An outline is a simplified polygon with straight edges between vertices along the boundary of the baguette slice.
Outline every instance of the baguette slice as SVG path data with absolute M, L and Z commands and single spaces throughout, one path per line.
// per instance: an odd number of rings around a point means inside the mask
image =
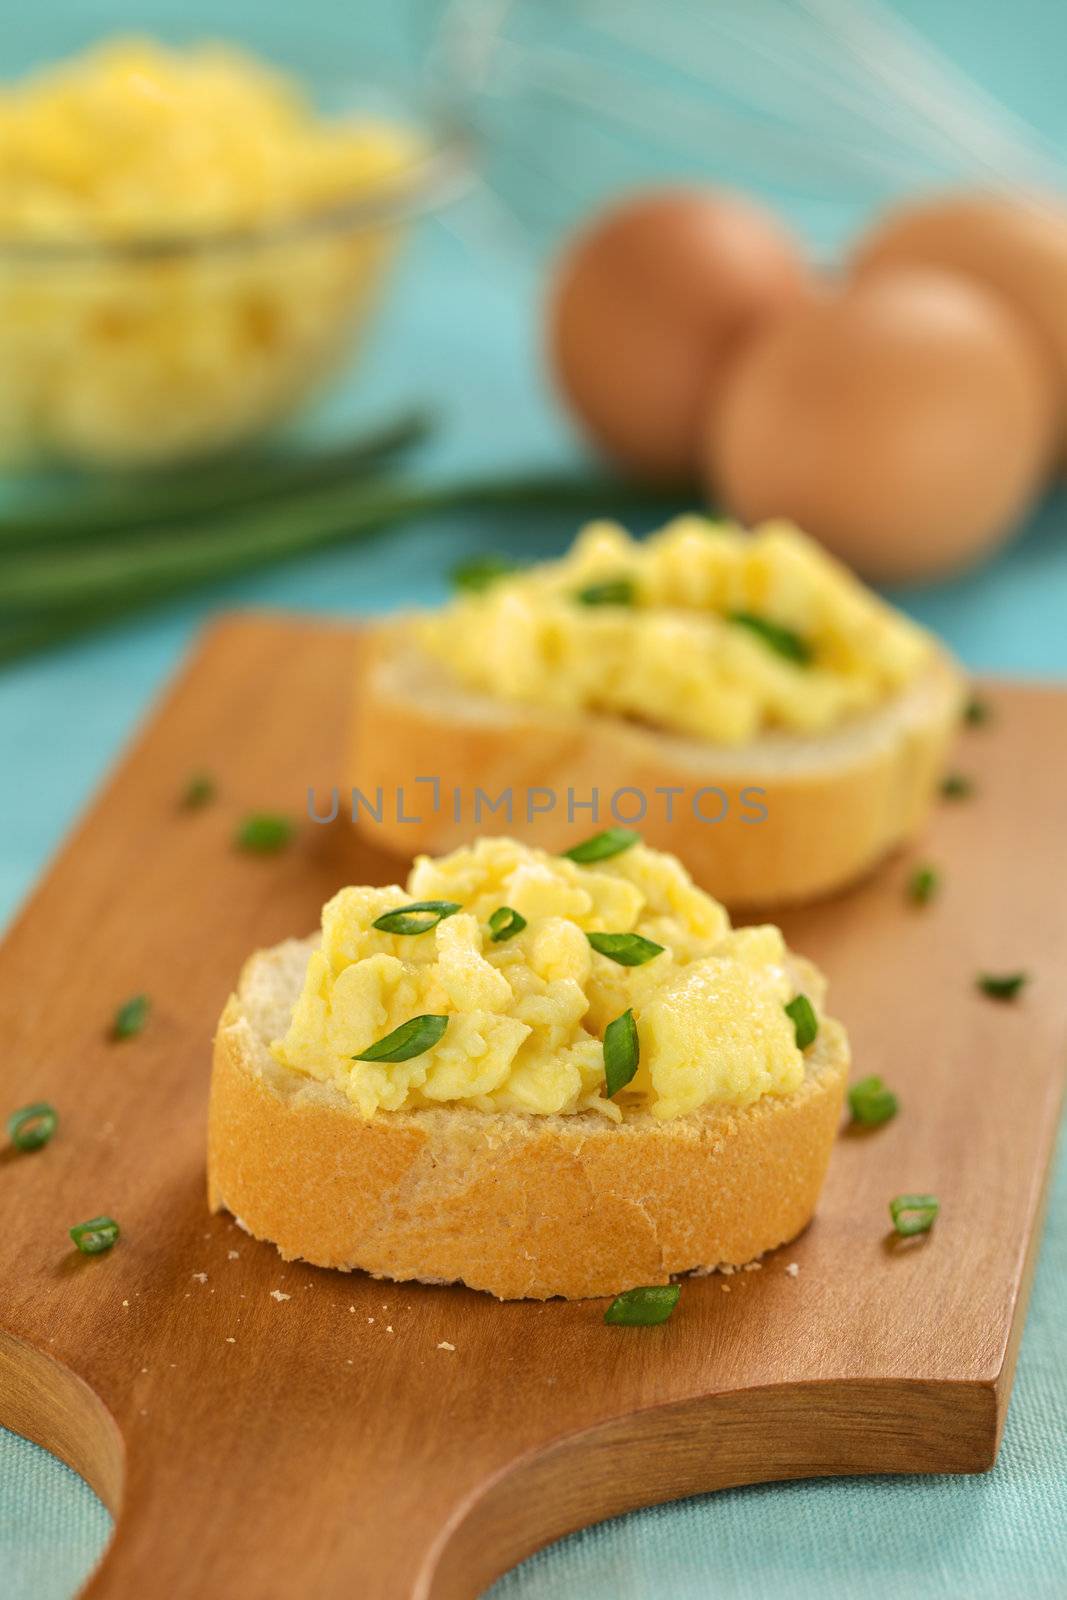
M 634 1110 L 618 1125 L 593 1112 L 551 1116 L 451 1108 L 381 1113 L 366 1122 L 343 1093 L 278 1065 L 267 1046 L 285 1032 L 315 939 L 288 942 L 251 958 L 222 1016 L 215 1041 L 209 1127 L 209 1197 L 212 1210 L 228 1209 L 251 1235 L 276 1243 L 282 1257 L 396 1280 L 459 1281 L 503 1299 L 600 1296 L 667 1281 L 671 1274 L 752 1260 L 802 1231 L 813 1214 L 834 1141 L 848 1065 L 848 1042 L 840 1023 L 823 1017 L 802 1087 L 789 1097 L 765 1097 L 743 1110 L 709 1108 L 665 1123 Z M 810 965 L 793 958 L 798 983 L 818 996 L 822 980 Z
M 938 649 L 924 675 L 884 706 L 817 737 L 776 731 L 743 746 L 717 746 L 605 716 L 528 709 L 466 690 L 414 645 L 403 617 L 370 629 L 352 721 L 351 784 L 373 803 L 381 789 L 380 821 L 361 804 L 352 813 L 378 844 L 404 855 L 448 853 L 475 833 L 509 834 L 552 851 L 566 850 L 580 835 L 614 823 L 632 823 L 648 845 L 682 858 L 698 884 L 731 908 L 754 909 L 806 901 L 852 883 L 921 829 L 935 795 L 963 703 L 963 677 L 950 655 Z M 477 790 L 493 799 L 510 790 L 512 816 L 475 800 Z M 440 779 L 440 804 L 433 810 L 427 775 Z M 548 793 L 555 797 L 553 808 L 528 815 L 527 804 L 546 805 Z M 594 791 L 600 796 L 597 817 L 586 804 Z M 612 796 L 622 789 L 618 812 L 610 809 Z M 766 811 L 764 820 L 752 820 L 757 803 Z

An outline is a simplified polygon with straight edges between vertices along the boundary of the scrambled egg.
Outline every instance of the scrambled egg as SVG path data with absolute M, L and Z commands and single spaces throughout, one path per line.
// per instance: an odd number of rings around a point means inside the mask
M 664 1121 L 712 1104 L 744 1107 L 766 1094 L 788 1095 L 799 1087 L 806 1069 L 785 1006 L 796 992 L 780 930 L 770 925 L 732 931 L 725 909 L 696 887 L 677 859 L 638 844 L 591 866 L 504 839 L 493 837 L 437 859 L 417 858 L 406 887 L 344 888 L 323 909 L 321 946 L 313 953 L 288 1031 L 271 1049 L 281 1065 L 339 1088 L 364 1115 L 446 1104 L 543 1115 L 593 1110 L 620 1121 L 627 1106 L 645 1107 Z M 636 1021 L 641 1056 L 635 1077 L 615 1098 L 606 1097 L 603 1037 L 608 1024 L 630 1008 Z M 447 1016 L 440 1041 L 410 1059 L 390 1063 L 353 1060 L 414 1017 Z M 389 910 L 424 901 L 449 901 L 462 907 L 425 932 L 407 935 L 376 930 L 371 924 Z M 664 949 L 640 966 L 626 967 L 592 949 L 587 933 L 638 933 Z M 493 942 L 488 919 L 503 905 L 520 914 L 526 926 L 507 940 Z
M 335 357 L 341 334 L 368 314 L 397 239 L 396 227 L 319 229 L 274 242 L 214 250 L 214 235 L 297 222 L 387 186 L 422 153 L 413 134 L 364 116 L 325 120 L 309 107 L 293 83 L 250 57 L 216 44 L 178 51 L 142 39 L 116 40 L 0 89 L 0 243 L 49 247 L 108 247 L 113 253 L 69 259 L 8 258 L 0 282 L 0 450 L 10 458 L 48 452 L 90 461 L 152 461 L 220 446 L 274 420 Z M 124 244 L 162 239 L 188 240 L 188 252 L 141 256 L 121 253 Z
M 569 712 L 596 712 L 634 719 L 662 729 L 723 744 L 741 744 L 775 728 L 814 734 L 877 705 L 907 684 L 929 659 L 931 641 L 919 627 L 887 605 L 789 523 L 767 523 L 749 535 L 733 526 L 687 515 L 640 544 L 611 522 L 590 524 L 564 559 L 503 577 L 481 593 L 466 595 L 415 625 L 421 645 L 466 686 L 515 703 Z M 785 647 L 776 649 L 758 629 L 770 623 Z M 612 586 L 622 585 L 623 599 L 611 604 Z

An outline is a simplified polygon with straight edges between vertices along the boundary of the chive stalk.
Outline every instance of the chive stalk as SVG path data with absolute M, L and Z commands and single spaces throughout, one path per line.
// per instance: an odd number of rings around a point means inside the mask
M 615 827 L 603 831 L 581 842 L 562 853 L 564 857 L 582 865 L 592 864 L 614 857 L 640 842 L 640 834 L 630 829 Z
M 147 1022 L 151 1006 L 149 997 L 142 993 L 129 998 L 117 1009 L 112 1026 L 112 1037 L 117 1040 L 124 1040 L 134 1036 L 142 1031 Z
M 624 1326 L 651 1326 L 664 1323 L 672 1315 L 680 1295 L 680 1284 L 667 1284 L 633 1288 L 619 1295 L 613 1300 L 604 1315 L 604 1322 Z
M 587 940 L 594 951 L 625 967 L 635 967 L 645 964 L 663 951 L 665 947 L 634 932 L 613 933 L 593 932 L 587 934 Z
M 9 1115 L 6 1126 L 12 1146 L 25 1153 L 33 1152 L 42 1148 L 53 1138 L 58 1125 L 58 1114 L 53 1106 L 46 1102 L 37 1102 L 18 1109 Z
M 355 1061 L 397 1063 L 412 1059 L 426 1052 L 439 1042 L 447 1029 L 449 1018 L 445 1015 L 424 1014 L 410 1019 L 360 1053 L 351 1057 Z
M 937 1196 L 926 1194 L 901 1194 L 890 1200 L 889 1210 L 895 1231 L 900 1237 L 908 1237 L 928 1232 L 939 1214 L 940 1205 Z
M 446 901 L 426 901 L 412 903 L 386 911 L 371 923 L 375 929 L 396 935 L 413 936 L 422 934 L 434 928 L 439 922 L 461 910 L 461 903 Z
M 70 1236 L 79 1251 L 88 1255 L 99 1254 L 111 1249 L 121 1235 L 118 1223 L 110 1217 L 100 1216 L 71 1227 L 69 1231 Z
M 814 1042 L 818 1033 L 818 1020 L 813 1006 L 808 997 L 801 993 L 794 997 L 784 1008 L 786 1014 L 794 1024 L 795 1041 L 798 1049 L 804 1051 Z

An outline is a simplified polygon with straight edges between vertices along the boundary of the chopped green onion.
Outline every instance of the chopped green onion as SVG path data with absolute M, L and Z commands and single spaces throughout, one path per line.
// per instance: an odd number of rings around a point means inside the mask
M 590 837 L 561 854 L 567 858 L 579 864 L 591 864 L 608 859 L 625 851 L 640 841 L 640 835 L 635 831 L 615 826 Z
M 81 1253 L 92 1255 L 105 1252 L 115 1244 L 119 1237 L 120 1231 L 118 1223 L 109 1217 L 100 1216 L 74 1226 L 69 1231 L 71 1238 Z
M 451 581 L 456 589 L 473 593 L 481 593 L 515 570 L 515 564 L 496 554 L 489 554 L 468 559 L 457 565 L 451 572 Z
M 380 1062 L 402 1062 L 421 1055 L 438 1043 L 445 1033 L 449 1020 L 448 1016 L 427 1014 L 412 1018 L 362 1052 L 350 1058 L 357 1061 Z
M 929 1231 L 939 1212 L 939 1200 L 934 1195 L 903 1194 L 890 1199 L 889 1209 L 895 1231 L 902 1237 L 909 1237 Z
M 959 772 L 953 772 L 946 775 L 942 782 L 940 791 L 942 796 L 949 799 L 964 799 L 972 796 L 975 789 L 974 781 L 968 776 Z
M 490 915 L 488 924 L 492 942 L 506 942 L 527 927 L 527 920 L 518 912 L 509 906 L 501 906 Z
M 963 721 L 970 726 L 980 726 L 989 722 L 993 715 L 990 703 L 975 694 L 966 703 L 963 714 Z
M 783 1008 L 794 1024 L 796 1046 L 802 1051 L 807 1049 L 814 1041 L 818 1033 L 818 1021 L 814 1008 L 806 995 L 800 993 Z
M 588 607 L 611 606 L 633 606 L 636 601 L 636 589 L 633 581 L 625 577 L 594 582 L 576 591 L 574 598 L 580 604 Z
M 796 664 L 806 665 L 811 662 L 814 653 L 811 646 L 796 632 L 754 613 L 739 610 L 727 613 L 727 620 L 748 629 L 760 638 L 773 651 Z
M 595 932 L 587 934 L 588 942 L 594 950 L 622 966 L 629 967 L 641 966 L 662 952 L 664 947 L 634 932 L 610 933 Z
M 651 1326 L 663 1323 L 671 1316 L 680 1296 L 680 1284 L 668 1284 L 633 1288 L 617 1296 L 605 1312 L 604 1321 L 610 1324 L 629 1326 Z
M 916 869 L 908 881 L 908 896 L 916 905 L 927 905 L 938 891 L 940 883 L 939 873 L 931 866 L 925 865 Z
M 125 1001 L 118 1009 L 115 1015 L 112 1028 L 113 1037 L 119 1040 L 131 1037 L 139 1033 L 146 1024 L 150 1010 L 150 1000 L 146 994 L 138 994 Z
M 198 809 L 211 802 L 216 797 L 217 789 L 214 779 L 207 773 L 197 773 L 189 779 L 181 798 L 181 806 L 186 809 Z
M 294 824 L 290 818 L 283 815 L 267 813 L 253 813 L 244 818 L 239 824 L 234 837 L 234 843 L 240 849 L 254 853 L 265 854 L 277 853 L 290 843 L 295 833 Z
M 371 924 L 375 929 L 398 935 L 418 935 L 430 930 L 445 918 L 461 910 L 461 903 L 446 901 L 423 901 L 396 908 L 381 915 Z
M 866 1127 L 880 1126 L 893 1118 L 899 1110 L 899 1102 L 897 1096 L 887 1088 L 879 1076 L 871 1076 L 858 1082 L 849 1089 L 848 1098 L 852 1119 L 856 1123 Z
M 1028 980 L 1028 975 L 1023 972 L 1003 975 L 980 974 L 976 980 L 977 985 L 984 994 L 991 998 L 1007 1001 L 1016 997 Z
M 40 1149 L 50 1141 L 57 1129 L 58 1115 L 54 1107 L 46 1102 L 38 1102 L 16 1110 L 7 1118 L 7 1131 L 12 1144 L 22 1152 L 31 1152 Z
M 631 1082 L 638 1068 L 640 1056 L 640 1043 L 632 1009 L 628 1009 L 609 1023 L 605 1031 L 603 1048 L 607 1094 L 609 1099 Z

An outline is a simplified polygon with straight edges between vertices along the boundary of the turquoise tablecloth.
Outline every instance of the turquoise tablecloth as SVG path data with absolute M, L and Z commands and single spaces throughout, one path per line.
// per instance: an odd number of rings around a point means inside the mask
M 885 1600 L 1067 1595 L 1067 1385 L 1063 1357 L 1067 1307 L 1067 1163 L 1061 1161 L 1000 1463 L 984 1478 L 839 1481 L 748 1489 L 643 1513 L 582 1533 L 534 1558 L 498 1584 L 493 1600 L 646 1600 L 722 1596 L 737 1600 Z M 169 609 L 98 640 L 57 652 L 0 675 L 0 919 L 11 914 L 207 614 L 220 607 L 248 603 L 365 612 L 388 608 L 402 598 L 434 601 L 450 565 L 474 546 L 505 548 L 525 557 L 561 547 L 570 531 L 563 519 L 549 517 L 463 527 L 452 521 L 417 527 L 371 547 L 324 555 Z M 373 385 L 341 397 L 328 416 L 331 424 L 414 395 L 439 397 L 447 407 L 448 431 L 425 455 L 425 469 L 558 462 L 574 450 L 537 377 L 534 334 L 535 275 L 516 259 L 505 269 L 438 224 L 422 238 L 369 363 Z M 977 575 L 906 599 L 975 668 L 1049 676 L 1067 673 L 1067 505 L 1058 497 L 1011 550 Z M 0 1591 L 10 1600 L 59 1600 L 70 1594 L 107 1539 L 109 1518 L 82 1482 L 38 1449 L 0 1430 Z M 981 17 L 957 0 L 930 0 L 923 19 L 1004 91 L 1035 106 L 1048 131 L 1066 132 L 1060 50 L 1049 49 L 1052 0 L 993 6 Z M 329 0 L 312 0 L 306 11 L 337 14 Z M 1047 48 L 1033 49 L 1035 29 Z

